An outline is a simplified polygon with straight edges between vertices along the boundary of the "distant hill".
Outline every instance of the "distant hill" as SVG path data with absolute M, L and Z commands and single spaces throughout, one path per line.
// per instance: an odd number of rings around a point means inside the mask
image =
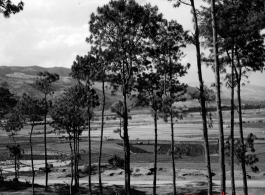
M 56 95 L 61 94 L 63 90 L 68 87 L 74 85 L 75 81 L 70 77 L 69 76 L 69 72 L 70 74 L 71 70 L 66 68 L 60 67 L 49 68 L 45 68 L 37 66 L 20 67 L 16 66 L 0 66 L 0 86 L 3 86 L 9 88 L 11 92 L 17 96 L 22 96 L 23 92 L 31 96 L 36 98 L 40 98 L 44 95 L 36 89 L 35 83 L 38 71 L 39 72 L 47 71 L 52 73 L 56 73 L 60 76 L 60 80 L 56 82 L 53 86 L 54 90 L 56 90 L 55 96 Z
M 0 76 L 13 75 L 11 74 L 17 73 L 21 73 L 27 75 L 31 75 L 36 76 L 38 72 L 48 71 L 48 72 L 52 73 L 56 73 L 61 76 L 68 77 L 71 71 L 70 69 L 62 67 L 45 68 L 38 66 L 30 66 L 26 67 L 12 66 L 0 66 Z
M 37 77 L 37 73 L 40 72 L 47 71 L 51 73 L 56 73 L 60 76 L 60 80 L 54 83 L 52 87 L 55 92 L 53 96 L 57 96 L 63 93 L 64 90 L 76 84 L 76 80 L 68 76 L 72 70 L 63 67 L 45 68 L 37 66 L 20 67 L 14 66 L 0 66 L 0 86 L 7 87 L 14 94 L 18 97 L 25 93 L 35 98 L 42 98 L 43 94 L 38 90 L 36 88 L 35 82 Z M 115 95 L 111 95 L 111 90 L 106 89 L 106 108 L 108 109 L 114 102 L 122 99 L 122 94 L 118 91 Z M 97 92 L 100 97 L 102 96 L 101 83 L 96 82 L 93 87 Z
M 241 86 L 241 93 L 242 103 L 247 104 L 252 104 L 265 103 L 265 86 L 250 85 L 246 84 L 245 86 Z M 232 90 L 223 86 L 222 85 L 221 92 L 221 96 L 223 105 L 224 104 L 230 104 L 231 91 Z M 197 83 L 189 83 L 188 85 L 194 88 L 195 87 L 200 85 Z M 212 84 L 210 83 L 205 83 L 208 87 Z M 237 92 L 235 89 L 235 98 L 237 98 Z M 238 101 L 236 100 L 235 100 L 236 102 Z
M 60 80 L 53 84 L 53 88 L 55 92 L 54 96 L 57 96 L 63 93 L 63 91 L 69 87 L 73 86 L 76 82 L 73 78 L 69 77 L 71 70 L 67 68 L 61 67 L 45 68 L 37 66 L 20 67 L 16 66 L 0 66 L 0 86 L 3 86 L 9 88 L 11 92 L 17 96 L 22 96 L 23 92 L 35 98 L 42 98 L 43 94 L 37 90 L 35 84 L 37 73 L 42 71 L 47 71 L 52 73 L 56 73 L 60 76 Z M 265 101 L 265 87 L 249 85 L 242 88 L 242 95 L 243 103 L 255 104 L 261 101 Z M 199 106 L 198 101 L 192 99 L 190 94 L 196 93 L 199 90 L 195 87 L 199 85 L 196 83 L 190 83 L 188 87 L 186 96 L 187 100 L 186 102 L 180 102 L 179 105 L 194 106 Z M 122 100 L 122 95 L 120 91 L 119 91 L 114 95 L 111 94 L 111 90 L 107 88 L 106 93 L 106 108 L 108 109 L 114 101 Z M 226 88 L 222 88 L 222 104 L 230 104 L 230 90 Z M 102 96 L 101 83 L 96 82 L 93 87 L 97 92 L 100 97 Z M 211 84 L 206 84 L 209 86 Z

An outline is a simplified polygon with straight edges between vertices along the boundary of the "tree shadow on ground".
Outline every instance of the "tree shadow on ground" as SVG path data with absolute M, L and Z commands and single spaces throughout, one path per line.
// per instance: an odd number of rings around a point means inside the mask
M 208 195 L 208 183 L 204 181 L 197 181 L 185 185 L 185 187 L 177 188 L 177 195 L 195 195 L 193 194 L 200 195 Z M 218 185 L 213 184 L 214 189 L 213 190 L 212 194 L 218 194 L 221 193 L 216 190 L 217 188 L 218 190 Z M 167 193 L 167 195 L 171 195 L 174 193 Z
M 114 185 L 110 186 L 103 186 L 103 194 L 106 195 L 126 195 L 125 192 L 124 186 Z M 146 193 L 135 189 L 133 188 L 131 188 L 131 194 L 134 195 L 146 195 Z M 100 194 L 100 191 L 99 186 L 94 186 L 93 190 L 93 194 L 98 195 Z
M 195 195 L 193 194 L 200 195 L 208 195 L 208 190 L 206 189 L 190 189 L 182 188 L 178 188 L 177 191 L 177 195 Z M 215 190 L 213 190 L 213 194 L 218 194 L 221 193 Z M 174 193 L 169 193 L 166 195 L 171 195 Z
M 26 192 L 31 192 L 32 185 L 27 182 L 15 182 L 11 180 L 3 181 L 0 186 L 0 191 L 9 194 L 17 194 L 19 193 L 24 194 L 29 194 Z M 191 184 L 181 188 L 177 188 L 177 195 L 207 195 L 207 182 L 198 182 Z M 45 186 L 34 184 L 37 194 L 50 195 L 69 195 L 69 191 L 70 189 L 69 185 L 65 183 L 66 184 L 54 184 L 49 186 L 48 192 L 45 192 Z M 126 195 L 125 193 L 124 186 L 116 185 L 110 186 L 103 186 L 103 195 Z M 152 191 L 152 187 L 141 187 L 139 188 L 131 188 L 131 195 L 146 195 Z M 80 186 L 79 191 L 75 193 L 77 195 L 88 194 L 88 184 L 84 184 Z M 164 194 L 171 195 L 171 186 L 162 186 L 156 189 Z M 94 185 L 93 183 L 92 188 L 93 195 L 99 195 L 100 193 L 99 185 Z M 216 190 L 213 190 L 213 194 L 217 194 L 220 193 Z M 22 193 L 23 191 L 26 193 Z
M 24 182 L 8 180 L 5 180 L 0 182 L 0 191 L 13 192 L 25 190 L 32 187 L 32 186 L 33 185 L 28 182 Z M 44 186 L 36 184 L 34 184 L 34 187 L 37 188 L 45 188 Z
M 103 194 L 106 195 L 126 195 L 123 186 L 115 185 L 111 185 L 113 186 L 103 186 Z M 68 195 L 69 193 L 69 185 L 63 184 L 54 184 L 52 187 L 54 191 L 55 192 L 61 195 Z M 79 187 L 79 191 L 75 194 L 81 195 L 82 194 L 88 194 L 88 185 L 86 184 Z M 92 185 L 92 189 L 93 195 L 98 195 L 100 194 L 100 190 L 98 185 Z M 131 188 L 131 194 L 134 195 L 146 195 L 146 193 L 135 189 Z

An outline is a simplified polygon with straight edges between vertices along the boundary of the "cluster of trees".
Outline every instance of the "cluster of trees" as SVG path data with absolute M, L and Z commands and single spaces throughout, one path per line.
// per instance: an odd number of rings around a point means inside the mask
M 119 0 L 111 1 L 107 4 L 98 8 L 96 12 L 91 14 L 89 24 L 90 35 L 86 40 L 91 46 L 91 50 L 84 56 L 77 56 L 72 66 L 71 76 L 77 80 L 77 85 L 70 88 L 53 102 L 47 100 L 47 95 L 51 94 L 51 84 L 58 79 L 58 75 L 47 73 L 40 73 L 36 83 L 39 90 L 43 92 L 44 100 L 34 100 L 24 95 L 15 106 L 9 106 L 2 110 L 1 103 L 1 114 L 8 110 L 21 110 L 12 112 L 5 127 L 11 131 L 21 129 L 21 123 L 14 122 L 14 117 L 17 122 L 20 116 L 27 116 L 31 120 L 32 131 L 37 121 L 42 120 L 44 125 L 46 185 L 47 189 L 49 167 L 47 162 L 46 135 L 46 119 L 48 111 L 53 120 L 53 125 L 57 131 L 63 129 L 68 133 L 69 145 L 71 149 L 71 168 L 72 178 L 70 190 L 71 194 L 77 193 L 79 188 L 78 163 L 80 158 L 79 143 L 79 137 L 84 129 L 88 126 L 89 175 L 88 179 L 89 187 L 89 194 L 92 194 L 91 173 L 91 138 L 90 133 L 94 107 L 101 105 L 101 133 L 98 163 L 100 194 L 103 194 L 101 172 L 101 162 L 103 135 L 104 131 L 105 93 L 106 87 L 112 87 L 113 95 L 117 89 L 122 93 L 123 99 L 112 106 L 111 111 L 115 112 L 121 120 L 118 131 L 124 142 L 125 193 L 130 195 L 130 144 L 128 128 L 129 111 L 134 106 L 147 106 L 152 110 L 154 121 L 155 142 L 154 147 L 154 167 L 153 194 L 156 195 L 157 145 L 157 119 L 161 118 L 171 124 L 171 147 L 173 178 L 173 194 L 177 194 L 175 177 L 175 163 L 174 124 L 177 119 L 181 119 L 184 115 L 183 111 L 175 106 L 175 102 L 184 101 L 187 85 L 180 82 L 179 78 L 186 74 L 190 64 L 182 64 L 181 60 L 185 55 L 182 50 L 187 44 L 194 44 L 196 48 L 196 54 L 199 84 L 197 98 L 200 104 L 200 111 L 202 118 L 205 158 L 208 175 L 208 194 L 212 194 L 213 187 L 209 148 L 208 130 L 211 126 L 211 118 L 206 102 L 216 100 L 219 134 L 219 148 L 221 179 L 221 194 L 226 194 L 225 149 L 229 150 L 231 169 L 232 194 L 235 194 L 234 173 L 234 156 L 241 165 L 244 185 L 244 194 L 248 194 L 246 165 L 252 165 L 258 160 L 247 151 L 254 151 L 253 143 L 256 137 L 252 134 L 244 139 L 242 123 L 241 88 L 243 77 L 247 77 L 250 71 L 260 71 L 264 69 L 265 58 L 264 35 L 260 32 L 264 29 L 265 21 L 265 2 L 261 0 L 206 0 L 204 6 L 196 9 L 194 0 L 170 0 L 175 7 L 184 6 L 190 6 L 194 24 L 194 32 L 185 31 L 177 21 L 168 21 L 158 12 L 158 8 L 147 4 L 143 6 L 138 4 L 133 0 Z M 224 137 L 220 87 L 221 79 L 220 74 L 226 74 L 225 81 L 231 92 L 231 133 L 226 143 Z M 209 95 L 210 91 L 204 86 L 202 71 L 202 62 L 212 67 L 216 75 L 215 88 L 215 98 Z M 237 87 L 237 96 L 240 130 L 240 140 L 234 139 L 234 91 Z M 100 81 L 102 85 L 102 99 L 99 98 L 92 86 L 94 81 Z M 211 52 L 206 58 L 201 53 L 201 43 Z M 129 105 L 129 98 L 135 99 L 135 105 Z M 253 167 L 254 172 L 258 169 Z M 9 95 L 11 100 L 13 95 Z
M 15 177 L 14 181 L 18 181 L 19 164 L 19 160 L 23 155 L 23 150 L 20 146 L 16 141 L 15 136 L 25 125 L 31 126 L 29 142 L 30 142 L 31 163 L 32 167 L 32 190 L 34 195 L 34 178 L 35 174 L 34 167 L 34 158 L 32 142 L 32 137 L 33 131 L 35 126 L 40 125 L 44 125 L 44 140 L 45 162 L 45 166 L 44 170 L 46 174 L 46 190 L 48 190 L 48 174 L 50 171 L 50 167 L 47 160 L 47 141 L 46 136 L 47 116 L 52 106 L 52 101 L 47 99 L 47 96 L 52 94 L 51 84 L 59 79 L 59 75 L 46 72 L 40 72 L 36 81 L 36 86 L 44 95 L 44 99 L 34 99 L 27 94 L 23 94 L 19 99 L 15 98 L 13 94 L 7 89 L 3 87 L 0 87 L 0 95 L 1 121 L 0 125 L 13 139 L 13 144 L 10 143 L 7 147 L 15 161 Z
M 200 15 L 201 19 L 200 23 L 201 34 L 205 44 L 210 50 L 209 58 L 205 60 L 208 65 L 213 67 L 216 74 L 216 86 L 217 94 L 220 93 L 220 78 L 217 73 L 226 72 L 226 83 L 229 88 L 231 88 L 231 127 L 230 142 L 231 178 L 232 194 L 235 194 L 234 171 L 234 164 L 235 148 L 240 148 L 240 162 L 242 170 L 244 189 L 244 194 L 248 194 L 246 168 L 246 164 L 249 164 L 248 159 L 247 148 L 251 146 L 245 141 L 243 131 L 242 121 L 241 86 L 245 76 L 247 79 L 249 71 L 263 71 L 265 63 L 265 57 L 264 34 L 261 33 L 264 28 L 264 11 L 265 5 L 264 1 L 212 1 L 210 7 L 203 7 L 200 11 Z M 225 174 L 224 151 L 225 150 L 222 126 L 222 114 L 219 94 L 217 97 L 217 108 L 219 117 L 220 131 L 219 145 L 220 165 L 222 174 L 221 183 L 221 193 L 225 193 L 226 189 L 225 182 L 226 178 Z M 237 87 L 238 114 L 240 138 L 239 145 L 234 138 L 234 91 Z M 231 72 L 227 73 L 230 68 Z M 254 138 L 250 135 L 253 140 Z

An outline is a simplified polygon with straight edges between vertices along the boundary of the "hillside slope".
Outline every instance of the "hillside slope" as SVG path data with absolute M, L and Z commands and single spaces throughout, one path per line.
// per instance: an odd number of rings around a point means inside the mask
M 44 68 L 36 66 L 28 67 L 16 67 L 0 66 L 0 86 L 6 87 L 10 89 L 11 92 L 17 96 L 22 96 L 23 92 L 35 98 L 39 98 L 43 97 L 43 93 L 42 95 L 41 92 L 36 89 L 35 82 L 37 77 L 37 73 L 43 71 L 48 71 L 52 73 L 56 73 L 60 75 L 60 80 L 56 82 L 53 86 L 54 90 L 56 91 L 55 95 L 59 94 L 66 88 L 73 85 L 75 82 L 70 76 L 69 78 L 70 69 L 57 67 L 55 68 Z
M 70 69 L 62 67 L 42 68 L 44 67 L 36 66 L 29 66 L 25 67 L 15 66 L 0 66 L 0 76 L 13 75 L 11 74 L 18 73 L 22 73 L 26 75 L 31 75 L 36 76 L 38 72 L 49 71 L 47 72 L 53 73 L 57 73 L 58 75 L 68 77 L 71 71 Z
M 255 104 L 263 102 L 264 104 L 265 98 L 265 86 L 249 85 L 248 84 L 246 85 L 241 87 L 241 93 L 242 103 L 246 104 Z M 221 89 L 221 93 L 222 103 L 225 104 L 230 104 L 231 91 L 232 90 L 223 86 Z M 188 83 L 188 85 L 194 88 L 195 88 L 200 85 L 197 83 Z M 211 86 L 211 83 L 205 83 L 208 87 Z M 235 98 L 238 98 L 237 97 L 237 93 L 235 89 Z M 235 99 L 236 103 L 238 101 Z
M 35 98 L 42 98 L 43 94 L 37 90 L 35 84 L 37 73 L 41 71 L 47 71 L 52 73 L 56 73 L 60 76 L 60 80 L 54 83 L 52 87 L 55 91 L 54 97 L 63 93 L 63 91 L 69 87 L 73 86 L 76 82 L 73 78 L 69 77 L 71 70 L 63 67 L 45 68 L 37 66 L 19 67 L 0 66 L 0 86 L 3 86 L 9 88 L 11 92 L 17 96 L 22 96 L 23 92 Z M 265 87 L 259 86 L 248 85 L 242 88 L 242 95 L 243 103 L 255 104 L 265 100 Z M 178 103 L 181 105 L 190 106 L 199 106 L 198 101 L 196 100 L 192 100 L 190 94 L 196 93 L 197 89 L 198 83 L 190 83 L 186 95 L 187 101 Z M 110 89 L 106 89 L 106 108 L 108 109 L 115 101 L 122 100 L 122 95 L 120 91 L 119 91 L 113 96 Z M 222 104 L 230 104 L 230 90 L 226 88 L 222 88 Z M 94 87 L 100 98 L 102 95 L 101 83 L 95 82 Z M 209 82 L 207 85 L 210 86 Z M 133 101 L 129 102 L 132 103 Z
M 18 67 L 0 66 L 0 86 L 8 88 L 14 94 L 18 97 L 25 93 L 32 97 L 37 98 L 42 98 L 43 94 L 36 88 L 35 82 L 37 77 L 37 73 L 42 71 L 47 71 L 52 73 L 56 73 L 60 76 L 60 80 L 52 84 L 52 87 L 55 92 L 53 96 L 55 97 L 63 93 L 63 91 L 77 83 L 75 79 L 69 77 L 71 70 L 63 67 L 45 68 L 36 66 L 22 67 Z M 111 90 L 106 88 L 106 108 L 108 109 L 114 102 L 122 99 L 122 94 L 118 91 L 115 95 L 111 95 Z M 96 82 L 93 87 L 97 92 L 100 98 L 102 95 L 101 83 Z

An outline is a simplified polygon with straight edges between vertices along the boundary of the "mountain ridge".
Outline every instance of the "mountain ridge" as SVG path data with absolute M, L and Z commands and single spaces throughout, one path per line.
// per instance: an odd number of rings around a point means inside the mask
M 11 74 L 16 72 L 25 73 L 26 73 L 30 75 L 37 75 L 38 71 L 39 72 L 47 71 L 51 73 L 56 73 L 61 76 L 69 76 L 71 69 L 63 67 L 49 67 L 47 68 L 34 65 L 35 66 L 0 66 L 0 76 L 4 76 L 7 74 Z
M 27 66 L 23 67 L 17 66 L 0 66 L 0 86 L 9 88 L 11 92 L 17 96 L 22 96 L 23 92 L 35 98 L 42 98 L 43 94 L 36 89 L 35 82 L 38 72 L 49 71 L 47 72 L 56 73 L 60 76 L 60 80 L 53 84 L 53 88 L 55 92 L 54 96 L 57 96 L 63 93 L 63 91 L 69 87 L 73 86 L 77 81 L 69 76 L 71 69 L 62 67 L 54 67 L 46 68 L 38 66 Z M 242 88 L 242 103 L 247 103 L 254 104 L 261 101 L 264 101 L 265 93 L 265 87 L 253 85 L 249 85 Z M 185 104 L 192 106 L 199 106 L 198 101 L 196 100 L 191 100 L 191 94 L 196 92 L 197 90 L 198 83 L 188 83 L 188 87 L 186 96 L 188 100 Z M 119 91 L 115 96 L 112 95 L 110 90 L 106 90 L 107 98 L 107 109 L 114 102 L 122 99 L 122 95 Z M 222 87 L 222 104 L 230 104 L 230 89 Z M 97 81 L 93 87 L 101 97 L 102 95 L 101 84 Z M 207 86 L 210 86 L 210 83 L 206 83 Z

